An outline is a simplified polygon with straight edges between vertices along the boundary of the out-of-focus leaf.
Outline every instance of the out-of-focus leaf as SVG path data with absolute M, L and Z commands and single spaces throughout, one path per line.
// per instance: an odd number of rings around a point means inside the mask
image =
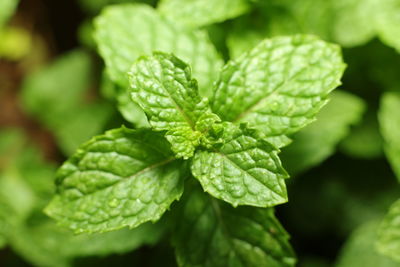
M 19 1 L 17 0 L 1 0 L 0 3 L 0 32 L 5 23 L 6 23 L 13 14 L 17 6 Z
M 378 249 L 382 254 L 387 256 L 400 263 L 400 200 L 397 200 L 390 208 L 388 213 L 385 216 L 380 226 L 379 231 L 377 246 Z
M 385 142 L 384 147 L 385 153 L 399 181 L 400 181 L 400 93 L 388 92 L 383 95 L 381 102 L 379 114 L 379 120 L 381 132 Z
M 375 243 L 377 239 L 377 231 L 379 223 L 375 221 L 371 221 L 361 226 L 354 231 L 342 248 L 339 256 L 335 265 L 335 267 L 396 267 L 400 265 L 389 258 L 378 253 L 375 248 Z
M 103 8 L 109 5 L 119 4 L 126 3 L 137 3 L 135 2 L 142 3 L 146 3 L 152 5 L 153 5 L 158 1 L 156 0 L 78 0 L 82 8 L 83 9 L 87 12 L 92 14 L 96 14 L 100 12 Z
M 356 125 L 351 131 L 349 135 L 340 143 L 339 147 L 341 151 L 352 157 L 364 159 L 371 159 L 380 157 L 383 153 L 383 144 L 381 135 L 380 135 L 378 122 L 375 113 L 367 112 L 364 117 L 360 124 Z
M 158 6 L 159 12 L 173 21 L 191 28 L 194 28 L 224 21 L 238 16 L 243 14 L 249 10 L 249 5 L 247 0 L 193 0 L 189 1 L 175 0 L 161 0 Z
M 22 58 L 28 54 L 31 48 L 32 41 L 30 36 L 28 32 L 22 28 L 12 27 L 10 26 L 3 29 L 0 28 L 0 59 L 4 58 L 8 60 L 17 60 Z
M 139 56 L 151 54 L 155 50 L 174 54 L 189 64 L 192 68 L 193 76 L 199 81 L 199 91 L 202 96 L 210 96 L 213 83 L 223 62 L 210 41 L 205 31 L 189 31 L 174 23 L 159 14 L 154 9 L 149 6 L 141 4 L 134 4 L 130 5 L 119 5 L 106 8 L 95 20 L 95 38 L 99 47 L 99 51 L 105 61 L 106 66 L 109 76 L 112 80 L 123 88 L 128 88 L 128 72 L 133 63 Z
M 309 168 L 317 165 L 323 161 L 335 152 L 336 146 L 349 132 L 351 126 L 359 122 L 365 109 L 365 105 L 362 99 L 343 91 L 337 91 L 332 94 L 330 102 L 325 106 L 317 116 L 317 120 L 293 136 L 292 135 L 293 143 L 282 151 L 281 158 L 285 168 L 292 175 L 304 171 Z
M 25 79 L 21 96 L 24 109 L 37 118 L 48 128 L 54 133 L 58 143 L 65 154 L 70 155 L 80 144 L 101 131 L 112 113 L 111 107 L 107 102 L 98 101 L 91 103 L 86 103 L 85 97 L 89 94 L 88 90 L 92 84 L 92 75 L 93 68 L 90 55 L 84 51 L 76 50 L 63 56 L 47 67 L 30 75 Z

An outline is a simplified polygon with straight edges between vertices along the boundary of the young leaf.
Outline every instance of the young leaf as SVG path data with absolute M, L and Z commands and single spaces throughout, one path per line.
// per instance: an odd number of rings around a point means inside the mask
M 217 146 L 210 150 L 201 150 L 197 151 L 191 165 L 192 173 L 194 177 L 198 179 L 205 190 L 213 196 L 228 202 L 234 206 L 241 205 L 248 205 L 260 207 L 271 207 L 283 203 L 287 201 L 287 194 L 284 179 L 288 177 L 287 173 L 285 172 L 277 155 L 278 151 L 275 147 L 266 141 L 253 129 L 248 128 L 243 123 L 239 126 L 229 123 L 224 123 L 223 145 L 219 147 Z
M 382 98 L 380 108 L 379 115 L 379 119 L 382 136 L 383 136 L 385 143 L 384 147 L 385 153 L 399 181 L 400 181 L 400 120 L 400 94 L 396 93 L 385 93 Z
M 183 191 L 183 181 L 185 177 L 185 167 L 182 162 L 174 159 L 168 144 L 162 136 L 145 129 L 136 131 L 123 128 L 107 131 L 104 135 L 98 136 L 82 146 L 59 170 L 57 174 L 57 194 L 50 203 L 45 210 L 48 215 L 58 220 L 60 224 L 67 226 L 78 232 L 104 232 L 118 229 L 127 226 L 133 228 L 147 221 L 157 221 L 169 207 L 173 201 L 179 199 Z
M 306 127 L 294 135 L 292 144 L 284 149 L 280 157 L 285 164 L 285 169 L 292 175 L 300 172 L 317 165 L 334 153 L 336 146 L 350 131 L 350 127 L 360 121 L 365 108 L 365 104 L 362 99 L 343 91 L 337 91 L 332 94 L 330 102 L 325 106 L 317 116 L 317 120 Z
M 328 94 L 340 84 L 340 79 L 345 66 L 341 59 L 340 50 L 338 46 L 324 42 L 315 37 L 306 35 L 297 35 L 289 37 L 277 37 L 265 40 L 258 45 L 254 49 L 235 60 L 231 61 L 223 68 L 222 73 L 216 85 L 215 93 L 211 103 L 212 110 L 224 120 L 238 123 L 247 122 L 263 132 L 273 144 L 280 148 L 290 142 L 286 136 L 299 130 L 314 120 L 317 113 L 326 103 Z
M 160 13 L 174 21 L 175 21 L 190 28 L 195 28 L 211 24 L 225 21 L 225 20 L 233 18 L 243 14 L 249 10 L 249 3 L 245 0 L 196 0 L 192 1 L 170 0 L 161 0 L 158 6 Z
M 201 95 L 206 96 L 210 95 L 212 84 L 222 64 L 222 60 L 219 56 L 209 40 L 205 32 L 201 31 L 192 32 L 182 29 L 157 13 L 154 9 L 147 5 L 136 4 L 132 5 L 122 5 L 107 7 L 95 21 L 95 38 L 99 47 L 99 51 L 105 61 L 107 69 L 111 79 L 123 87 L 128 88 L 128 78 L 127 74 L 133 62 L 140 56 L 148 54 L 155 50 L 173 53 L 192 66 L 194 75 L 198 80 Z
M 201 116 L 210 111 L 206 99 L 202 99 L 199 95 L 196 80 L 192 79 L 189 66 L 171 54 L 167 54 L 160 52 L 156 52 L 150 57 L 142 57 L 134 64 L 129 75 L 132 95 L 132 99 L 137 102 L 149 117 L 149 122 L 153 129 L 157 131 L 167 131 L 166 137 L 172 146 L 172 150 L 176 153 L 177 157 L 191 158 L 193 155 L 195 147 L 199 145 L 201 134 L 196 128 L 196 124 Z
M 296 259 L 288 241 L 289 237 L 274 215 L 273 209 L 266 209 L 247 207 L 234 208 L 220 201 L 209 197 L 199 190 L 190 192 L 182 208 L 182 215 L 173 237 L 178 265 L 183 266 L 194 266 L 215 267 L 230 266 L 244 267 L 248 266 L 273 267 L 294 266 Z
M 397 200 L 390 208 L 388 213 L 385 216 L 380 226 L 378 236 L 378 240 L 377 247 L 380 252 L 385 255 L 391 257 L 394 261 L 400 262 L 400 200 Z

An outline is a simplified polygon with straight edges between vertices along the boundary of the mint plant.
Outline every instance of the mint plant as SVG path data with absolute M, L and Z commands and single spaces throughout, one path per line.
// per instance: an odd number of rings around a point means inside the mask
M 222 69 L 218 80 L 214 83 L 212 100 L 200 96 L 197 82 L 192 76 L 190 66 L 172 54 L 156 51 L 152 55 L 139 57 L 133 64 L 128 75 L 131 97 L 146 113 L 151 128 L 131 130 L 124 127 L 106 132 L 83 145 L 57 172 L 57 194 L 46 208 L 46 213 L 77 232 L 102 232 L 114 230 L 127 226 L 133 228 L 147 221 L 157 221 L 166 211 L 174 201 L 180 199 L 184 191 L 186 179 L 197 178 L 206 193 L 192 193 L 200 196 L 185 201 L 213 207 L 210 211 L 199 210 L 198 216 L 203 216 L 202 212 L 213 213 L 221 221 L 243 218 L 257 223 L 257 216 L 264 218 L 265 230 L 257 230 L 256 224 L 221 231 L 224 236 L 221 242 L 226 242 L 246 253 L 225 254 L 223 247 L 215 247 L 215 256 L 207 261 L 206 266 L 221 266 L 228 260 L 233 264 L 253 265 L 260 260 L 266 264 L 294 265 L 294 261 L 288 247 L 286 234 L 276 220 L 271 210 L 256 209 L 253 214 L 245 209 L 234 209 L 214 199 L 219 199 L 236 207 L 240 205 L 268 208 L 288 201 L 284 179 L 289 178 L 278 156 L 279 148 L 291 142 L 287 135 L 294 133 L 314 120 L 317 113 L 327 101 L 327 96 L 339 83 L 344 67 L 338 47 L 324 42 L 313 36 L 300 35 L 268 39 L 262 42 L 252 50 L 235 60 L 228 62 Z M 188 255 L 180 243 L 185 240 L 177 236 L 177 260 L 183 264 L 195 265 L 204 260 L 195 255 Z M 247 227 L 249 232 L 261 231 L 259 236 L 270 235 L 279 248 L 276 252 L 269 244 L 262 245 L 262 239 L 247 237 L 240 234 Z M 197 217 L 184 213 L 183 217 L 189 227 Z M 256 250 L 247 245 L 260 242 Z M 237 235 L 241 243 L 237 244 L 231 239 Z M 217 233 L 203 233 L 211 238 Z M 276 254 L 276 258 L 269 258 L 271 253 Z M 258 256 L 259 249 L 264 252 Z M 191 229 L 195 232 L 202 229 Z
M 85 0 L 38 3 L 33 10 L 27 1 L 3 0 L 0 7 L 0 266 L 115 266 L 272 266 L 397 267 L 400 261 L 400 208 L 398 184 L 400 173 L 400 106 L 398 68 L 400 63 L 398 26 L 399 0 L 228 0 Z

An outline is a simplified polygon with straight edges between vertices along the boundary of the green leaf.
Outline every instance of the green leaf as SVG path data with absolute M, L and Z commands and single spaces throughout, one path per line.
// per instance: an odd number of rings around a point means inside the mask
M 248 128 L 243 123 L 239 126 L 229 123 L 224 123 L 223 145 L 209 150 L 197 150 L 191 166 L 193 176 L 197 178 L 205 190 L 213 196 L 228 202 L 234 206 L 241 205 L 250 205 L 260 207 L 270 207 L 287 201 L 287 194 L 284 179 L 288 177 L 287 173 L 285 172 L 277 155 L 278 151 L 275 147 L 263 139 L 258 132 L 253 129 Z
M 185 169 L 181 161 L 175 160 L 169 148 L 168 144 L 162 136 L 145 129 L 135 131 L 124 128 L 107 131 L 104 135 L 98 136 L 82 146 L 78 150 L 69 160 L 62 165 L 57 174 L 57 194 L 44 211 L 50 216 L 58 220 L 61 225 L 65 225 L 78 233 L 83 232 L 104 232 L 119 229 L 127 226 L 133 228 L 147 221 L 157 221 L 169 207 L 173 201 L 179 199 L 183 191 L 183 181 L 185 177 Z
M 161 0 L 158 6 L 159 12 L 173 21 L 191 28 L 199 27 L 215 23 L 222 22 L 228 19 L 234 18 L 243 14 L 249 10 L 249 3 L 245 0 L 194 0 L 190 1 L 172 0 Z
M 337 91 L 332 94 L 330 102 L 325 106 L 317 116 L 317 120 L 300 131 L 293 136 L 293 143 L 285 149 L 280 157 L 284 163 L 286 169 L 291 175 L 296 174 L 319 164 L 335 152 L 336 146 L 345 136 L 349 134 L 351 126 L 359 122 L 365 109 L 365 104 L 362 99 L 343 91 Z
M 375 110 L 366 113 L 361 123 L 353 128 L 349 135 L 342 141 L 339 147 L 341 151 L 354 158 L 354 157 L 364 159 L 372 159 L 381 157 L 383 154 L 383 142 L 382 137 L 380 133 L 377 115 Z
M 17 6 L 19 1 L 17 0 L 2 0 L 0 3 L 0 32 L 1 30 L 1 29 L 6 23 L 13 14 Z
M 156 52 L 150 57 L 141 57 L 133 66 L 129 74 L 132 94 L 132 100 L 136 101 L 145 112 L 149 118 L 149 122 L 153 129 L 157 131 L 167 131 L 166 138 L 170 142 L 177 157 L 189 158 L 193 156 L 195 149 L 199 144 L 202 133 L 196 129 L 196 125 L 200 117 L 207 113 L 210 113 L 207 100 L 200 97 L 198 93 L 197 81 L 191 78 L 191 74 L 190 67 L 185 63 L 173 55 L 160 52 Z
M 376 6 L 377 0 L 338 0 L 334 1 L 331 1 L 333 10 L 331 12 L 335 15 L 332 25 L 333 26 L 332 33 L 332 39 L 342 45 L 349 47 L 364 44 L 371 40 L 376 35 L 374 17 L 377 12 Z
M 79 257 L 98 256 L 104 256 L 113 253 L 125 253 L 135 249 L 143 244 L 152 245 L 158 241 L 164 229 L 157 224 L 144 224 L 137 228 L 131 230 L 127 229 L 123 229 L 116 231 L 98 234 L 83 235 L 74 235 L 72 232 L 58 226 L 54 222 L 48 218 L 33 218 L 27 222 L 14 228 L 10 235 L 11 248 L 27 260 L 37 266 L 72 266 L 72 260 Z
M 128 88 L 123 88 L 112 81 L 108 76 L 106 72 L 104 72 L 103 75 L 100 89 L 103 96 L 111 100 L 116 100 L 117 104 L 117 108 L 121 114 L 124 118 L 126 120 L 131 123 L 138 128 L 149 128 L 150 126 L 148 122 L 147 118 L 144 112 L 136 102 L 132 101 L 131 97 L 128 92 Z
M 6 238 L 10 247 L 23 258 L 36 266 L 67 266 L 74 257 L 98 255 L 106 255 L 112 253 L 124 253 L 144 244 L 153 244 L 160 239 L 165 230 L 165 224 L 144 224 L 133 230 L 124 229 L 107 233 L 87 235 L 75 235 L 67 229 L 58 227 L 53 220 L 43 214 L 42 210 L 53 193 L 53 183 L 54 167 L 42 161 L 38 149 L 27 144 L 26 138 L 20 130 L 13 128 L 0 131 L 0 240 Z
M 400 93 L 389 92 L 384 94 L 381 100 L 379 115 L 379 120 L 381 132 L 385 142 L 384 146 L 384 150 L 387 157 L 399 181 L 400 181 L 400 119 Z
M 75 50 L 64 55 L 48 66 L 30 75 L 28 75 L 24 82 L 21 95 L 23 107 L 28 113 L 33 115 L 49 129 L 54 133 L 58 144 L 66 155 L 71 155 L 81 143 L 86 141 L 94 135 L 100 133 L 108 120 L 112 114 L 112 107 L 103 101 L 94 101 L 88 104 L 86 99 L 88 90 L 92 86 L 93 66 L 91 61 L 90 54 L 82 50 Z
M 230 61 L 223 69 L 220 77 L 216 85 L 215 93 L 211 103 L 212 110 L 224 120 L 238 123 L 246 122 L 265 133 L 269 141 L 278 147 L 286 145 L 290 142 L 286 136 L 294 133 L 313 121 L 319 110 L 326 104 L 328 94 L 340 84 L 340 79 L 345 66 L 342 60 L 339 47 L 322 41 L 315 37 L 306 35 L 297 35 L 289 37 L 277 37 L 265 40 L 258 45 L 254 49 L 235 60 Z
M 288 241 L 289 237 L 274 215 L 273 209 L 266 209 L 247 207 L 234 208 L 220 201 L 209 197 L 200 190 L 196 190 L 187 195 L 177 227 L 173 237 L 177 260 L 179 266 L 229 267 L 264 266 L 273 267 L 294 266 L 296 259 Z
M 399 267 L 398 263 L 394 262 L 389 258 L 382 255 L 377 252 L 374 246 L 377 238 L 376 233 L 379 224 L 375 221 L 371 221 L 357 228 L 351 235 L 342 248 L 335 266 L 336 267 Z
M 400 200 L 397 200 L 390 208 L 388 213 L 385 216 L 379 228 L 378 237 L 377 248 L 379 252 L 389 257 L 398 262 L 400 262 Z
M 398 26 L 400 23 L 400 0 L 387 0 L 381 1 L 375 0 L 377 9 L 373 10 L 374 14 L 376 18 L 376 26 L 378 35 L 383 42 L 388 45 L 395 48 L 400 54 L 400 29 Z
M 203 97 L 211 95 L 212 84 L 222 64 L 222 60 L 211 43 L 208 37 L 204 31 L 198 31 L 192 32 L 179 27 L 160 15 L 153 9 L 146 5 L 134 4 L 136 5 L 122 5 L 107 7 L 95 21 L 95 38 L 99 47 L 99 51 L 105 61 L 107 69 L 111 79 L 123 87 L 128 88 L 128 78 L 127 74 L 132 64 L 139 56 L 151 54 L 152 50 L 157 50 L 174 54 L 192 66 L 194 75 L 197 79 L 199 83 L 200 93 Z

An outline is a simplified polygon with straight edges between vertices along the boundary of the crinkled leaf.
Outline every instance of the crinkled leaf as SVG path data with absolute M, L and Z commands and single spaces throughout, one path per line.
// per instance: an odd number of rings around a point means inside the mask
M 134 64 L 129 75 L 132 95 L 132 100 L 136 101 L 146 113 L 149 118 L 149 122 L 153 129 L 157 131 L 167 131 L 166 136 L 167 140 L 171 143 L 172 149 L 178 157 L 188 158 L 192 157 L 196 146 L 199 145 L 201 134 L 196 128 L 196 124 L 201 116 L 206 113 L 210 112 L 207 100 L 200 97 L 198 93 L 197 81 L 192 79 L 190 68 L 188 65 L 171 54 L 167 54 L 160 52 L 156 52 L 150 57 L 142 57 Z
M 376 232 L 377 232 L 378 224 L 376 221 L 371 221 L 357 228 L 350 236 L 342 248 L 335 266 L 340 267 L 399 267 L 398 263 L 394 262 L 389 258 L 382 255 L 377 252 L 375 247 L 375 243 L 377 239 Z
M 24 109 L 37 118 L 49 129 L 53 132 L 59 145 L 65 154 L 69 155 L 73 153 L 78 146 L 83 142 L 87 141 L 92 136 L 101 132 L 104 126 L 112 114 L 111 106 L 104 102 L 100 101 L 96 101 L 92 103 L 85 103 L 85 99 L 92 82 L 92 62 L 89 54 L 81 50 L 76 50 L 64 55 L 45 68 L 28 76 L 24 82 L 21 96 Z
M 180 58 L 192 66 L 194 75 L 198 80 L 201 95 L 206 96 L 210 95 L 211 86 L 222 64 L 222 61 L 209 40 L 205 32 L 201 31 L 192 32 L 183 29 L 161 16 L 150 6 L 137 4 L 133 5 L 122 5 L 107 7 L 95 21 L 95 38 L 99 47 L 99 51 L 105 61 L 107 69 L 111 79 L 126 89 L 129 81 L 127 74 L 133 62 L 140 56 L 148 54 L 155 50 L 173 53 Z
M 294 133 L 313 121 L 318 112 L 326 103 L 328 94 L 340 84 L 340 79 L 344 69 L 339 47 L 322 41 L 315 37 L 306 35 L 298 35 L 289 37 L 277 37 L 265 40 L 258 45 L 254 49 L 235 60 L 230 61 L 223 69 L 220 77 L 216 85 L 215 93 L 211 103 L 212 110 L 224 120 L 235 122 L 247 122 L 264 133 L 273 144 L 279 147 L 286 145 L 289 141 L 286 136 Z
M 295 174 L 317 165 L 334 153 L 336 146 L 350 131 L 350 127 L 361 120 L 365 105 L 362 99 L 343 91 L 337 91 L 332 94 L 330 102 L 325 106 L 317 116 L 317 120 L 300 131 L 293 136 L 293 143 L 285 149 L 280 157 L 285 167 L 290 174 Z
M 190 1 L 172 0 L 161 0 L 158 6 L 159 12 L 173 21 L 191 28 L 199 27 L 215 23 L 224 21 L 228 19 L 234 18 L 247 12 L 249 8 L 248 0 L 194 0 Z
M 118 229 L 127 226 L 133 228 L 147 221 L 157 221 L 168 208 L 174 200 L 179 199 L 183 191 L 183 180 L 185 175 L 185 168 L 181 161 L 175 160 L 168 144 L 162 136 L 146 129 L 134 131 L 124 128 L 109 131 L 102 135 L 95 137 L 90 141 L 79 148 L 77 152 L 57 171 L 57 193 L 45 210 L 48 215 L 58 220 L 61 225 L 65 225 L 77 232 L 104 232 Z
M 43 214 L 42 210 L 53 193 L 53 183 L 54 167 L 41 159 L 38 149 L 27 145 L 26 137 L 18 129 L 8 129 L 0 131 L 0 238 L 6 237 L 9 245 L 16 253 L 35 266 L 67 266 L 73 257 L 97 255 L 105 255 L 113 253 L 122 253 L 134 249 L 143 244 L 154 244 L 163 234 L 165 227 L 161 224 L 145 224 L 133 230 L 124 229 L 107 233 L 88 235 L 75 235 L 68 229 L 57 226 L 54 221 Z
M 273 209 L 267 209 L 247 207 L 234 208 L 218 200 L 211 198 L 199 190 L 190 193 L 185 201 L 177 228 L 173 235 L 178 266 L 230 267 L 263 266 L 273 267 L 294 266 L 296 259 L 288 241 L 289 237 L 274 215 Z
M 400 262 L 400 200 L 397 200 L 390 208 L 388 213 L 385 216 L 380 226 L 379 230 L 377 246 L 378 250 L 383 254 L 389 257 L 398 262 Z
M 197 150 L 191 166 L 193 175 L 198 179 L 205 190 L 213 196 L 228 202 L 234 206 L 241 205 L 249 205 L 261 207 L 270 207 L 287 201 L 287 194 L 284 179 L 288 177 L 281 165 L 281 163 L 277 155 L 278 151 L 275 147 L 263 139 L 258 132 L 253 129 L 248 128 L 243 123 L 239 126 L 229 123 L 224 123 L 223 145 L 209 150 Z
M 400 93 L 385 93 L 382 98 L 380 108 L 379 115 L 379 119 L 381 131 L 383 137 L 385 142 L 384 147 L 385 153 L 399 181 L 400 181 Z

